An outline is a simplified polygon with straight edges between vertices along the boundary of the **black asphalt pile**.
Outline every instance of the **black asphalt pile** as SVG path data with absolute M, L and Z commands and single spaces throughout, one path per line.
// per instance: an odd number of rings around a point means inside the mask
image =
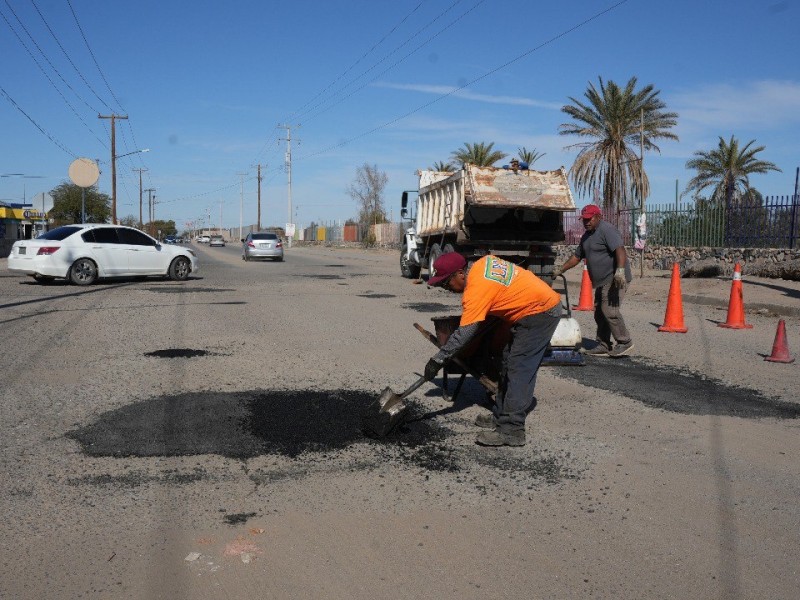
M 427 303 L 423 302 L 421 303 L 407 303 L 403 305 L 403 308 L 407 308 L 415 311 L 422 312 L 440 313 L 450 311 L 457 310 L 452 306 L 440 303 Z
M 265 391 L 244 393 L 198 392 L 161 397 L 135 403 L 104 414 L 94 423 L 66 434 L 81 443 L 85 452 L 92 456 L 179 456 L 213 454 L 242 459 L 268 454 L 296 457 L 304 453 L 329 453 L 367 440 L 361 430 L 363 413 L 375 399 L 375 394 L 361 391 Z M 449 432 L 431 420 L 423 420 L 398 428 L 381 441 L 370 441 L 377 445 L 400 445 L 407 449 L 445 438 Z
M 209 351 L 184 348 L 175 348 L 171 349 L 166 349 L 149 352 L 144 354 L 144 356 L 163 358 L 190 358 L 209 355 Z
M 388 298 L 392 298 L 396 297 L 395 295 L 391 294 L 369 293 L 371 294 L 358 294 L 359 297 L 368 298 L 381 299 Z
M 729 385 L 723 382 L 680 370 L 648 364 L 636 359 L 622 360 L 592 357 L 587 357 L 586 365 L 580 368 L 568 367 L 558 368 L 558 376 L 575 380 L 585 385 L 619 393 L 653 407 L 684 414 L 732 416 L 744 418 L 769 418 L 792 419 L 800 416 L 800 406 L 764 396 L 756 390 Z

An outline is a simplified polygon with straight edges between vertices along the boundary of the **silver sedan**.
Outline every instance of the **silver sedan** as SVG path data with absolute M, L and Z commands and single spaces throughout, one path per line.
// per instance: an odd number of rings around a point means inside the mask
M 247 237 L 242 239 L 242 259 L 248 261 L 252 259 L 269 258 L 278 261 L 282 261 L 284 257 L 284 249 L 283 244 L 280 238 L 276 233 L 268 232 L 249 233 Z

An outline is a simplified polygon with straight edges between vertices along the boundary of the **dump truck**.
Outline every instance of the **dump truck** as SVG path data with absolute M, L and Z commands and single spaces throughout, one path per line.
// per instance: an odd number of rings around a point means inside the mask
M 523 163 L 514 162 L 501 168 L 466 165 L 456 172 L 418 171 L 418 190 L 402 192 L 401 217 L 410 223 L 405 230 L 401 249 L 400 266 L 402 276 L 417 279 L 424 268 L 429 270 L 440 254 L 453 251 L 459 252 L 471 263 L 487 253 L 501 257 L 530 270 L 550 283 L 556 255 L 551 245 L 564 240 L 563 213 L 575 211 L 575 204 L 564 168 L 550 171 L 531 170 Z M 416 203 L 410 202 L 416 193 Z

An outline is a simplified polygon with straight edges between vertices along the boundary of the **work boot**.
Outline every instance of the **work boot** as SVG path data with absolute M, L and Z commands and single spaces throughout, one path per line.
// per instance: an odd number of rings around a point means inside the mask
M 630 354 L 634 346 L 633 342 L 631 341 L 625 343 L 618 343 L 608 354 L 609 357 L 616 358 L 622 357 Z
M 486 429 L 495 429 L 497 425 L 493 414 L 480 413 L 476 418 L 474 423 L 478 427 Z
M 506 432 L 502 432 L 498 427 L 493 430 L 481 432 L 476 439 L 476 443 L 483 446 L 499 447 L 500 446 L 524 446 L 526 442 L 525 431 L 521 430 Z
M 590 349 L 584 350 L 584 354 L 592 356 L 609 356 L 609 347 L 600 341 L 596 346 Z

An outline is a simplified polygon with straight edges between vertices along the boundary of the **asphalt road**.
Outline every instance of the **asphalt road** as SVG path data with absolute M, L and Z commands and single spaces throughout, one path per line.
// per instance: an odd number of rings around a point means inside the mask
M 203 270 L 185 283 L 154 279 L 104 282 L 85 288 L 56 283 L 45 286 L 9 272 L 0 260 L 0 321 L 4 338 L 0 412 L 0 508 L 5 518 L 0 544 L 0 598 L 586 598 L 796 598 L 800 583 L 796 557 L 800 549 L 799 364 L 768 363 L 778 317 L 785 317 L 791 352 L 800 350 L 799 286 L 789 282 L 745 281 L 745 300 L 764 308 L 746 313 L 753 330 L 723 329 L 730 280 L 685 281 L 687 334 L 659 334 L 669 282 L 661 272 L 634 280 L 624 312 L 637 347 L 630 359 L 590 359 L 585 367 L 542 368 L 537 386 L 538 407 L 529 419 L 526 448 L 485 449 L 475 445 L 473 419 L 484 410 L 485 390 L 469 377 L 456 403 L 443 399 L 438 380 L 412 394 L 412 420 L 384 441 L 367 439 L 360 430 L 361 415 L 386 385 L 398 391 L 412 383 L 435 350 L 412 325 L 417 322 L 432 331 L 431 317 L 459 313 L 459 297 L 400 278 L 396 252 L 297 247 L 287 250 L 286 262 L 242 262 L 238 245 L 215 249 L 196 245 Z M 591 313 L 575 313 L 586 339 L 594 336 Z M 573 304 L 581 282 L 578 269 L 569 273 Z

